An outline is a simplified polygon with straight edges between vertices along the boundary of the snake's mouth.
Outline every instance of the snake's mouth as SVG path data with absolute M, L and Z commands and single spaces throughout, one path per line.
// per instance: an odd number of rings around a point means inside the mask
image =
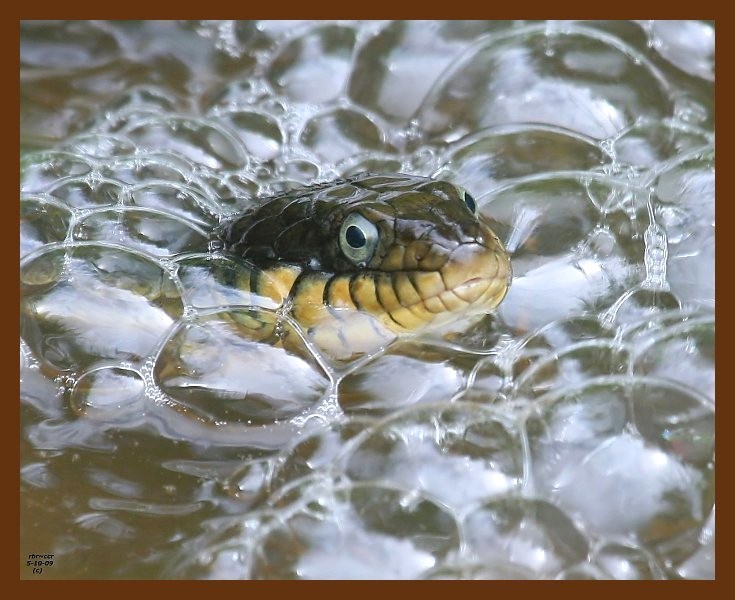
M 511 267 L 509 259 L 503 247 L 498 242 L 493 244 L 471 243 L 458 246 L 438 272 L 409 272 L 395 276 L 392 283 L 399 306 L 394 305 L 391 310 L 387 310 L 383 322 L 394 331 L 414 330 L 431 325 L 438 325 L 468 313 L 489 312 L 503 300 L 509 288 L 511 279 Z
M 450 291 L 469 304 L 470 304 L 478 300 L 492 283 L 495 279 L 491 279 L 479 277 L 473 277 L 451 290 Z

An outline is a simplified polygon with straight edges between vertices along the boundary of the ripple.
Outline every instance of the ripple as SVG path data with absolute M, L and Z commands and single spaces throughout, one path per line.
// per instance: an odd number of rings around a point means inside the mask
M 97 512 L 90 512 L 82 515 L 75 520 L 75 524 L 81 528 L 104 538 L 110 542 L 114 542 L 127 539 L 134 539 L 137 534 L 137 529 L 126 524 L 122 521 L 113 517 L 108 514 Z
M 58 487 L 58 478 L 48 467 L 45 463 L 30 463 L 24 466 L 20 470 L 20 477 L 23 484 L 30 485 L 42 489 L 53 489 Z

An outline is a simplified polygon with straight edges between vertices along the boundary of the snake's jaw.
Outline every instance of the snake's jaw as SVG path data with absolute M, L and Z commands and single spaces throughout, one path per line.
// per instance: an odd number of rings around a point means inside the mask
M 511 267 L 509 258 L 498 238 L 486 226 L 481 224 L 480 234 L 466 242 L 455 245 L 451 251 L 437 245 L 418 260 L 413 259 L 413 245 L 404 254 L 409 257 L 408 270 L 395 272 L 391 275 L 382 274 L 360 280 L 359 285 L 353 285 L 349 288 L 357 300 L 364 298 L 368 300 L 357 302 L 359 308 L 368 309 L 386 328 L 397 333 L 407 333 L 440 326 L 468 315 L 488 312 L 495 308 L 505 297 L 511 282 Z M 378 302 L 370 302 L 370 297 L 375 297 Z
M 510 260 L 503 246 L 487 227 L 476 242 L 461 244 L 454 250 L 441 270 L 443 280 L 448 291 L 462 301 L 466 306 L 465 308 L 474 312 L 488 311 L 498 306 L 508 292 L 512 277 Z

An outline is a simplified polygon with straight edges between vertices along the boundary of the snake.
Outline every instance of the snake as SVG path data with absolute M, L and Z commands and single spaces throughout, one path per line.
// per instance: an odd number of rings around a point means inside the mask
M 224 219 L 215 232 L 225 254 L 251 266 L 250 292 L 271 298 L 278 306 L 287 307 L 294 320 L 334 352 L 347 355 L 378 342 L 437 326 L 466 314 L 491 312 L 508 293 L 512 277 L 511 260 L 499 238 L 479 214 L 475 199 L 466 189 L 446 181 L 402 173 L 388 174 L 364 173 L 347 178 L 300 188 L 262 200 L 245 211 Z

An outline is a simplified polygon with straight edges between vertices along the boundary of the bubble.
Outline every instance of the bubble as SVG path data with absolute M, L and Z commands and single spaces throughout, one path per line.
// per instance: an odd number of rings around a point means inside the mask
M 612 341 L 601 340 L 566 346 L 563 350 L 539 358 L 517 378 L 518 393 L 531 398 L 538 397 L 549 391 L 580 383 L 595 377 L 605 375 L 621 375 L 626 373 L 628 365 L 628 354 Z
M 467 514 L 461 524 L 466 540 L 468 554 L 479 562 L 504 561 L 533 573 L 537 576 L 553 576 L 561 569 L 572 565 L 585 558 L 589 552 L 587 540 L 577 529 L 568 515 L 552 504 L 545 501 L 508 496 L 485 503 Z
M 598 567 L 589 563 L 584 562 L 561 571 L 555 579 L 564 580 L 609 580 L 610 576 Z
M 85 245 L 49 250 L 29 261 L 21 269 L 21 334 L 36 355 L 52 368 L 60 371 L 82 369 L 100 359 L 140 361 L 155 348 L 161 338 L 181 313 L 181 301 L 170 277 L 156 264 L 132 252 L 100 245 Z
M 383 155 L 372 151 L 366 154 L 360 154 L 349 157 L 338 163 L 337 170 L 345 176 L 355 175 L 367 172 L 376 173 L 388 173 L 405 171 L 400 160 L 395 157 L 388 155 Z
M 632 536 L 658 553 L 673 557 L 692 552 L 693 535 L 706 518 L 713 501 L 713 488 L 711 418 L 713 413 L 710 403 L 662 380 L 639 378 L 632 379 L 607 377 L 556 390 L 541 398 L 526 422 L 534 488 L 574 518 L 582 520 L 590 532 L 605 535 Z
M 238 136 L 249 154 L 264 160 L 270 160 L 280 155 L 284 141 L 282 132 L 278 122 L 269 115 L 246 111 L 226 112 L 219 116 L 219 120 Z
M 110 180 L 98 180 L 78 179 L 74 178 L 63 181 L 59 186 L 54 186 L 49 189 L 49 194 L 71 208 L 80 208 L 96 206 L 111 206 L 120 202 L 123 187 L 120 183 Z
M 188 182 L 188 174 L 193 168 L 188 161 L 169 153 L 157 154 L 142 151 L 134 157 L 128 157 L 106 162 L 100 166 L 100 172 L 104 177 L 108 177 L 130 185 L 139 184 L 157 180 L 183 184 Z
M 465 563 L 442 565 L 424 573 L 421 578 L 431 580 L 526 580 L 535 579 L 535 573 L 503 559 L 481 561 L 480 563 Z
M 306 184 L 314 180 L 319 176 L 320 170 L 318 165 L 306 160 L 291 160 L 283 163 L 280 170 L 284 177 L 295 180 L 302 181 Z
M 335 99 L 342 91 L 349 73 L 355 36 L 354 29 L 337 25 L 321 25 L 308 30 L 285 45 L 275 57 L 268 70 L 268 78 L 275 89 L 292 99 L 303 102 L 322 103 Z
M 142 377 L 135 371 L 114 367 L 104 367 L 88 371 L 75 383 L 70 398 L 70 406 L 77 415 L 95 419 L 119 419 L 141 410 L 144 404 L 144 391 L 145 385 Z
M 350 79 L 348 94 L 353 101 L 392 120 L 405 122 L 414 114 L 440 73 L 449 66 L 469 41 L 457 34 L 462 25 L 428 21 L 396 21 L 385 26 L 360 47 Z
M 366 150 L 375 151 L 386 151 L 388 147 L 384 140 L 384 136 L 376 124 L 364 115 L 355 111 L 344 109 L 338 109 L 312 117 L 306 125 L 300 137 L 300 141 L 324 160 L 333 163 L 361 153 Z
M 415 404 L 440 401 L 445 398 L 450 398 L 463 387 L 463 374 L 440 357 L 434 359 L 430 355 L 418 359 L 397 354 L 387 354 L 379 357 L 355 373 L 347 375 L 342 381 L 339 388 L 339 398 L 340 404 L 347 414 L 373 414 L 393 410 Z
M 632 365 L 633 371 L 637 374 L 654 376 L 671 380 L 696 390 L 704 394 L 714 401 L 715 387 L 715 325 L 712 319 L 699 319 L 692 322 L 656 331 L 655 334 L 636 344 L 635 355 Z
M 471 502 L 493 497 L 519 488 L 522 474 L 522 448 L 516 432 L 499 414 L 475 404 L 457 402 L 450 405 L 418 405 L 391 417 L 375 427 L 357 443 L 344 458 L 345 471 L 353 479 L 360 481 L 382 481 L 413 488 L 430 494 L 449 506 L 461 510 Z
M 212 308 L 230 305 L 259 306 L 266 308 L 276 308 L 281 304 L 268 296 L 260 295 L 251 291 L 251 282 L 255 277 L 269 278 L 265 272 L 227 258 L 203 254 L 184 256 L 177 260 L 178 269 L 177 273 L 180 279 L 188 302 L 198 308 Z
M 175 117 L 156 117 L 127 128 L 125 132 L 130 139 L 143 148 L 157 151 L 166 150 L 179 154 L 195 164 L 201 164 L 210 168 L 225 170 L 239 169 L 247 165 L 247 157 L 239 142 L 229 132 L 213 122 Z
M 714 578 L 714 258 L 713 23 L 701 21 L 340 21 L 32 22 L 21 24 L 21 501 L 24 518 L 58 550 L 60 576 L 116 578 L 256 578 L 607 579 Z M 373 321 L 359 312 L 341 320 L 317 308 L 318 325 L 301 328 L 280 295 L 251 293 L 252 278 L 270 282 L 268 273 L 222 252 L 208 237 L 216 224 L 261 202 L 261 198 L 320 181 L 319 201 L 350 202 L 352 192 L 327 181 L 366 170 L 382 191 L 408 192 L 414 184 L 381 175 L 397 172 L 429 175 L 465 186 L 512 254 L 515 279 L 501 307 L 409 338 L 371 334 Z M 350 346 L 335 342 L 347 328 Z
M 661 117 L 671 113 L 666 85 L 660 75 L 632 49 L 617 41 L 586 28 L 570 25 L 563 30 L 550 32 L 543 26 L 532 26 L 483 40 L 445 71 L 422 105 L 417 114 L 425 129 L 444 140 L 450 141 L 487 126 L 523 122 L 556 125 L 593 138 L 604 139 L 616 134 L 640 116 Z
M 61 148 L 73 153 L 93 157 L 97 159 L 110 159 L 132 155 L 136 150 L 134 145 L 126 137 L 103 134 L 83 134 L 75 137 L 63 144 Z
M 47 191 L 53 185 L 58 185 L 61 178 L 72 177 L 80 177 L 89 173 L 92 168 L 89 162 L 82 157 L 75 154 L 64 152 L 49 152 L 27 155 L 21 161 L 21 193 L 35 193 Z
M 653 183 L 657 201 L 661 203 L 661 207 L 673 207 L 677 209 L 678 219 L 668 222 L 671 228 L 671 238 L 668 247 L 667 278 L 672 291 L 682 303 L 700 304 L 712 308 L 714 301 L 714 232 L 715 214 L 714 157 L 710 151 L 690 157 L 684 157 L 658 174 Z
M 605 162 L 604 155 L 592 141 L 582 136 L 574 136 L 566 131 L 549 127 L 527 126 L 492 127 L 466 137 L 452 145 L 444 155 L 445 160 L 441 168 L 433 176 L 455 182 L 470 190 L 476 190 L 478 194 L 488 192 L 503 182 L 538 173 L 568 170 L 588 170 L 599 166 Z
M 602 318 L 606 321 L 614 321 L 617 326 L 625 326 L 631 323 L 636 323 L 641 319 L 680 308 L 681 304 L 676 297 L 667 290 L 668 284 L 664 281 L 659 280 L 659 284 L 664 283 L 663 289 L 658 289 L 654 286 L 649 287 L 641 286 L 636 286 L 621 296 L 618 300 Z
M 71 211 L 48 198 L 27 196 L 20 199 L 20 253 L 22 257 L 48 243 L 63 241 L 66 237 L 71 219 Z
M 488 357 L 479 362 L 475 371 L 471 384 L 466 392 L 460 397 L 464 401 L 470 401 L 490 404 L 504 400 L 508 376 L 504 368 L 495 357 Z
M 700 545 L 695 552 L 684 561 L 677 569 L 677 574 L 681 577 L 688 579 L 707 579 L 711 580 L 715 578 L 715 537 L 714 508 L 709 519 L 701 531 L 698 540 Z
M 715 32 L 712 24 L 690 20 L 678 20 L 674 21 L 656 20 L 650 24 L 651 43 L 654 49 L 669 62 L 688 74 L 713 82 L 714 76 Z
M 497 311 L 501 321 L 517 332 L 525 332 L 559 319 L 582 315 L 613 304 L 618 297 L 639 278 L 643 260 L 642 243 L 629 248 L 617 245 L 610 247 L 609 252 L 601 253 L 598 248 L 588 242 L 603 221 L 603 215 L 581 182 L 567 176 L 550 176 L 499 188 L 483 203 L 480 211 L 503 242 L 511 257 L 514 278 L 506 298 Z M 613 186 L 603 185 L 608 192 Z
M 405 492 L 395 488 L 365 484 L 337 488 L 327 495 L 318 498 L 283 519 L 266 533 L 253 552 L 252 567 L 249 577 L 253 579 L 412 579 L 433 566 L 450 552 L 457 549 L 459 541 L 455 520 L 444 508 L 420 494 L 408 506 L 401 501 Z
M 637 123 L 615 140 L 613 145 L 617 161 L 642 168 L 653 168 L 663 161 L 674 158 L 684 153 L 709 144 L 711 140 L 703 131 L 681 127 L 668 122 L 644 120 Z
M 329 470 L 334 467 L 338 456 L 343 452 L 345 445 L 372 424 L 374 420 L 367 419 L 363 417 L 356 417 L 344 422 L 332 422 L 326 427 L 317 427 L 313 430 L 306 430 L 295 443 L 283 450 L 270 481 L 270 490 L 274 491 L 284 487 L 288 483 L 308 477 L 319 471 Z
M 94 212 L 77 221 L 72 232 L 72 239 L 83 241 L 107 241 L 145 252 L 157 256 L 166 256 L 189 252 L 201 251 L 206 248 L 207 240 L 204 232 L 184 220 L 148 209 L 124 208 Z
M 327 388 L 328 381 L 297 335 L 289 327 L 282 325 L 283 335 L 276 335 L 274 316 L 264 311 L 248 310 L 229 310 L 197 318 L 178 327 L 157 358 L 154 376 L 158 384 L 167 395 L 208 422 L 258 424 L 269 423 L 292 417 L 315 405 Z
M 212 201 L 203 196 L 191 187 L 172 183 L 148 183 L 133 187 L 130 191 L 130 201 L 135 206 L 159 210 L 192 222 L 196 225 L 208 228 L 215 224 L 220 210 Z
M 615 543 L 609 543 L 596 550 L 594 557 L 594 562 L 615 580 L 640 580 L 663 579 L 663 574 L 661 568 L 654 559 L 642 549 L 633 546 Z

